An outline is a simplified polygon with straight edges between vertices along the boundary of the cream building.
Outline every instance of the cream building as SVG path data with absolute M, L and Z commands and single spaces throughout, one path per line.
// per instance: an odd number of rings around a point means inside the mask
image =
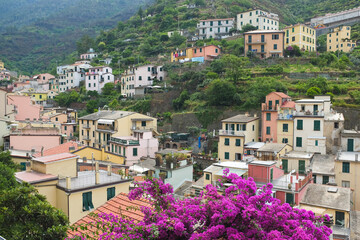
M 262 10 L 258 9 L 257 9 L 237 14 L 237 28 L 238 30 L 242 30 L 243 26 L 249 24 L 256 27 L 260 30 L 279 30 L 279 18 L 277 14 L 266 12 Z
M 285 48 L 289 46 L 295 45 L 299 47 L 302 51 L 307 51 L 312 52 L 316 51 L 316 30 L 311 27 L 307 26 L 303 24 L 295 24 L 297 25 L 292 25 L 284 28 L 283 31 L 285 31 Z
M 331 51 L 334 52 L 338 50 L 344 52 L 349 52 L 356 46 L 356 42 L 350 40 L 351 36 L 351 26 L 339 26 L 341 27 L 334 28 L 333 31 L 327 34 L 327 51 Z
M 14 173 L 17 181 L 26 182 L 32 185 L 38 190 L 40 194 L 44 195 L 51 205 L 63 211 L 68 217 L 71 224 L 75 222 L 113 197 L 123 192 L 128 194 L 129 190 L 130 180 L 111 172 L 111 164 L 108 165 L 108 171 L 99 170 L 98 162 L 95 165 L 95 171 L 91 171 L 77 172 L 77 162 L 78 156 L 70 153 L 62 153 L 41 157 L 33 158 L 30 168 L 30 162 L 27 164 L 26 171 Z
M 259 118 L 255 115 L 252 117 L 247 114 L 240 114 L 233 117 L 226 119 L 222 120 L 222 128 L 219 132 L 218 155 L 220 161 L 230 161 L 243 160 L 244 148 L 244 144 L 248 142 L 253 142 L 258 141 L 259 137 Z
M 85 145 L 97 148 L 105 147 L 107 151 L 110 151 L 110 139 L 115 137 L 134 136 L 135 132 L 151 131 L 157 134 L 157 119 L 146 115 L 133 112 L 123 111 L 101 111 L 88 115 L 79 118 L 79 141 Z

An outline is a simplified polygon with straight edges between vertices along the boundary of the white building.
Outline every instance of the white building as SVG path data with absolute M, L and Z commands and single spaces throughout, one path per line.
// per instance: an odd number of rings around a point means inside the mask
M 201 20 L 197 25 L 197 27 L 199 39 L 218 38 L 224 38 L 230 35 L 230 31 L 234 26 L 234 18 L 226 18 L 222 19 L 213 19 Z
M 163 66 L 158 66 L 151 64 L 135 67 L 130 67 L 122 74 L 121 79 L 121 84 L 122 86 L 121 91 L 124 96 L 129 97 L 134 97 L 135 93 L 135 88 L 146 86 L 152 86 L 155 79 L 160 80 L 158 81 L 163 81 L 166 75 L 166 71 L 163 71 Z
M 327 148 L 327 138 L 331 138 L 334 135 L 339 135 L 338 130 L 344 119 L 343 115 L 341 113 L 337 113 L 331 109 L 331 105 L 330 96 L 315 96 L 314 99 L 302 99 L 295 102 L 294 121 L 294 150 L 308 152 L 326 154 L 328 149 L 328 153 L 332 150 Z M 325 124 L 333 122 L 334 128 L 327 128 Z M 340 142 L 338 138 L 335 144 L 340 146 Z
M 93 50 L 95 49 L 90 48 L 88 52 L 80 55 L 80 59 L 83 60 L 92 60 L 94 58 L 98 57 L 98 54 Z
M 114 83 L 114 76 L 112 73 L 112 68 L 111 68 L 107 66 L 98 66 L 100 67 L 95 67 L 89 68 L 89 72 L 86 73 L 85 84 L 87 92 L 88 91 L 96 91 L 100 93 L 105 84 L 110 82 Z
M 244 12 L 237 15 L 237 28 L 238 30 L 242 30 L 243 26 L 249 24 L 256 27 L 260 30 L 279 30 L 279 18 L 277 14 L 266 12 L 262 10 L 258 9 L 257 9 L 249 11 L 245 12 Z
M 89 69 L 92 65 L 81 63 L 75 63 L 75 64 L 64 66 L 58 67 L 58 71 L 59 70 L 63 71 L 59 74 L 59 92 L 63 92 L 69 89 L 74 88 L 79 86 L 81 81 L 85 80 L 85 70 Z

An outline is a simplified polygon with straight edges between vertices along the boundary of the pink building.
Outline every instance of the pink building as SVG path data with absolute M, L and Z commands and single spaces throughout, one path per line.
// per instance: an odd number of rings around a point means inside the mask
M 207 46 L 199 47 L 195 47 L 191 50 L 193 50 L 193 58 L 203 57 L 205 61 L 213 60 L 215 58 L 221 53 L 221 49 L 217 46 L 213 45 L 209 45 Z
M 303 198 L 310 183 L 312 183 L 312 172 L 308 172 L 303 176 L 299 176 L 299 173 L 293 174 L 287 174 L 285 175 L 283 170 L 277 167 L 275 161 L 253 161 L 248 163 L 248 177 L 252 177 L 256 183 L 258 188 L 259 188 L 268 183 L 272 183 L 273 187 L 273 196 L 280 200 L 282 204 L 283 203 L 288 203 L 292 205 L 299 205 L 301 199 Z
M 116 153 L 122 155 L 126 157 L 126 165 L 130 166 L 134 164 L 134 163 L 138 163 L 141 157 L 148 157 L 155 158 L 155 152 L 157 152 L 159 144 L 157 139 L 152 136 L 152 131 L 140 130 L 134 130 L 134 136 L 126 137 L 111 137 L 110 142 L 111 148 L 111 152 Z
M 14 95 L 8 95 L 7 98 L 8 101 L 8 105 L 13 105 L 14 107 L 15 115 L 15 119 L 16 121 L 20 121 L 31 120 L 31 121 L 40 119 L 40 113 L 42 110 L 42 106 L 32 104 L 31 98 L 30 96 Z
M 56 77 L 48 73 L 42 73 L 44 74 L 40 74 L 33 77 L 33 79 L 37 81 L 39 85 L 40 84 L 48 84 L 50 79 L 54 79 Z
M 281 108 L 287 108 L 289 107 L 293 109 L 295 108 L 295 103 L 291 101 L 291 97 L 281 92 L 270 92 L 266 97 L 265 103 L 262 103 L 262 141 L 273 141 L 275 144 L 277 141 L 277 127 L 278 115 Z
M 61 136 L 58 128 L 51 128 L 33 127 L 29 126 L 24 128 L 12 131 L 9 136 L 5 137 L 10 141 L 10 149 L 22 150 L 27 151 L 40 152 L 57 146 L 61 144 Z
M 74 133 L 76 132 L 78 123 L 62 123 L 61 126 L 61 133 L 66 140 L 67 141 L 73 139 L 74 139 Z

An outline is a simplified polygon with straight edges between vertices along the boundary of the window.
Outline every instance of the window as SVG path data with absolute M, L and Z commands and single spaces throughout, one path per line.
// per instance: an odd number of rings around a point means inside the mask
M 296 147 L 302 147 L 302 137 L 296 137 Z
M 141 126 L 146 126 L 146 121 L 142 121 L 141 124 Z
M 295 36 L 293 36 L 292 39 L 293 43 L 295 40 Z
M 315 146 L 318 146 L 318 140 L 315 140 Z
M 266 121 L 271 121 L 271 113 L 266 113 Z
M 342 187 L 349 188 L 350 188 L 350 181 L 342 181 Z
M 274 50 L 277 50 L 277 44 L 274 44 Z
M 283 138 L 282 141 L 282 143 L 288 143 L 288 138 Z
M 290 204 L 291 205 L 295 204 L 294 203 L 294 195 L 291 193 L 286 193 L 286 203 Z
M 264 50 L 265 46 L 263 45 L 261 45 L 261 52 L 262 52 L 266 51 Z
M 347 139 L 347 151 L 352 152 L 354 151 L 354 139 Z
M 269 135 L 270 133 L 270 127 L 266 127 L 266 134 Z
M 229 158 L 229 152 L 225 152 L 225 159 L 228 160 Z
M 345 224 L 345 216 L 344 212 L 335 211 L 335 225 L 344 226 Z
M 270 106 L 268 106 L 270 111 L 271 109 L 272 111 L 272 100 L 271 102 L 270 100 L 268 105 Z
M 322 179 L 322 184 L 327 184 L 329 181 L 329 176 L 323 176 Z
M 205 176 L 206 180 L 210 180 L 210 174 L 205 174 Z
M 297 120 L 297 130 L 303 130 L 303 120 Z
M 215 53 L 218 53 L 218 49 L 215 49 Z
M 255 131 L 255 125 L 252 125 L 252 131 Z
M 202 48 L 198 49 L 201 51 L 199 52 L 202 52 Z
M 212 32 L 212 28 L 210 28 L 210 32 Z
M 148 67 L 148 72 L 150 72 L 150 67 Z
M 320 120 L 314 120 L 314 131 L 320 131 Z
M 243 124 L 242 126 L 242 130 L 245 131 L 246 131 L 246 124 Z
M 139 80 L 142 80 L 142 76 L 139 76 Z
M 225 138 L 225 143 L 224 144 L 225 146 L 229 146 L 229 138 Z
M 294 32 L 294 28 L 292 28 L 292 32 Z
M 339 122 L 334 122 L 334 128 L 337 129 L 339 128 Z
M 283 132 L 288 132 L 288 124 L 283 124 Z
M 342 165 L 342 172 L 345 173 L 350 173 L 350 163 L 348 162 L 343 162 Z
M 115 196 L 115 187 L 110 187 L 112 188 L 107 188 L 107 200 L 109 200 Z
M 83 202 L 83 211 L 87 211 L 94 208 L 92 201 L 92 192 L 87 192 L 82 194 Z
M 316 183 L 317 176 L 314 174 L 313 175 L 313 182 Z
M 243 18 L 243 14 L 240 14 L 240 18 Z
M 299 172 L 300 174 L 304 174 L 305 172 L 305 160 L 299 160 L 298 165 L 299 163 Z
M 279 39 L 279 34 L 273 34 L 272 37 L 273 40 Z
M 261 35 L 261 42 L 265 42 L 265 36 L 263 35 Z
M 236 139 L 236 144 L 234 145 L 238 146 L 241 146 L 241 139 Z
M 137 156 L 138 154 L 138 149 L 137 148 L 133 148 L 133 156 Z

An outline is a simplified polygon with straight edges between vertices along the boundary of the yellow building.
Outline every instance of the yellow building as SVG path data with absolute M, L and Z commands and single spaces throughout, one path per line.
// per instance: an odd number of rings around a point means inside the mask
M 0 59 L 0 71 L 1 71 L 5 69 L 4 62 L 3 63 Z
M 360 210 L 360 174 L 359 176 L 360 169 L 360 165 L 359 158 L 360 152 L 341 152 L 336 156 L 335 163 L 335 181 L 338 187 L 339 186 L 350 188 L 354 190 L 354 208 L 357 212 Z
M 30 96 L 32 101 L 36 104 L 44 105 L 42 104 L 47 101 L 48 97 L 48 92 L 46 91 L 42 92 L 38 91 L 36 91 L 33 89 L 28 89 L 30 90 L 26 92 L 22 92 L 22 95 L 26 96 Z
M 245 178 L 247 178 L 248 166 L 246 162 L 221 162 L 219 163 L 215 163 L 203 170 L 204 176 L 203 175 L 204 182 L 203 187 L 207 187 L 205 186 L 209 184 L 217 185 L 219 179 L 222 179 L 224 169 L 229 169 L 229 173 L 234 173 Z
M 220 161 L 230 161 L 243 160 L 244 148 L 244 144 L 248 142 L 253 142 L 258 141 L 259 137 L 259 119 L 255 114 L 253 118 L 247 114 L 241 114 L 230 118 L 222 120 L 222 128 L 219 132 L 218 157 Z
M 285 45 L 284 43 L 285 48 L 289 46 L 294 45 L 298 46 L 302 51 L 307 51 L 312 52 L 316 51 L 316 30 L 310 27 L 303 24 L 295 24 L 297 25 L 292 25 L 284 28 L 283 31 L 285 31 Z
M 99 165 L 97 161 L 94 167 L 96 171 L 91 171 L 77 172 L 77 162 L 78 156 L 70 153 L 62 153 L 41 157 L 33 158 L 31 168 L 29 163 L 25 171 L 14 173 L 17 181 L 28 182 L 38 190 L 40 194 L 45 195 L 50 204 L 57 208 L 62 210 L 68 217 L 71 224 L 75 222 L 116 195 L 129 192 L 130 180 L 117 174 L 112 173 L 110 164 L 107 171 L 99 170 Z
M 294 170 L 295 172 L 300 174 L 304 174 L 309 170 L 312 159 L 314 155 L 314 153 L 299 152 L 295 151 L 289 151 L 291 152 L 282 153 L 280 156 L 282 169 L 283 169 L 285 173 L 288 173 Z
M 79 139 L 82 144 L 98 148 L 106 147 L 106 150 L 110 152 L 110 141 L 111 137 L 132 136 L 134 132 L 140 132 L 145 130 L 152 131 L 157 135 L 157 119 L 146 115 L 133 112 L 123 111 L 101 111 L 79 118 Z
M 280 157 L 280 156 L 285 154 L 291 151 L 292 149 L 292 147 L 291 146 L 287 144 L 279 143 L 268 142 L 257 150 L 256 155 L 259 160 L 266 161 L 275 161 L 279 164 L 277 164 L 278 168 L 280 165 L 280 161 L 279 163 Z
M 187 48 L 184 50 L 178 50 L 171 52 L 171 62 L 176 62 L 180 60 L 189 59 L 193 58 L 193 48 Z
M 116 164 L 120 164 L 124 165 L 125 163 L 125 157 L 111 152 L 105 151 L 105 149 L 104 148 L 100 149 L 87 146 L 74 151 L 73 153 L 77 155 L 82 159 L 92 160 L 92 159 L 100 161 L 116 163 Z
M 349 235 L 350 231 L 343 231 L 350 228 L 350 213 L 353 209 L 352 200 L 352 189 L 332 186 L 316 184 L 309 184 L 309 185 L 304 196 L 300 201 L 300 205 L 299 208 L 314 212 L 316 216 L 327 214 L 333 219 L 334 225 L 332 226 L 333 234 L 334 239 L 350 239 L 348 238 L 343 238 L 345 233 Z
M 294 142 L 293 134 L 294 128 L 293 115 L 293 111 L 295 106 L 294 102 L 290 101 L 289 101 L 285 104 L 283 104 L 283 106 L 279 108 L 278 113 L 276 124 L 277 124 L 277 142 L 289 144 L 291 146 L 293 146 L 293 140 Z
M 351 36 L 351 27 L 349 26 L 341 26 L 336 28 L 331 32 L 327 34 L 327 51 L 331 51 L 334 52 L 338 50 L 344 52 L 349 52 L 356 46 L 356 42 L 350 40 Z

